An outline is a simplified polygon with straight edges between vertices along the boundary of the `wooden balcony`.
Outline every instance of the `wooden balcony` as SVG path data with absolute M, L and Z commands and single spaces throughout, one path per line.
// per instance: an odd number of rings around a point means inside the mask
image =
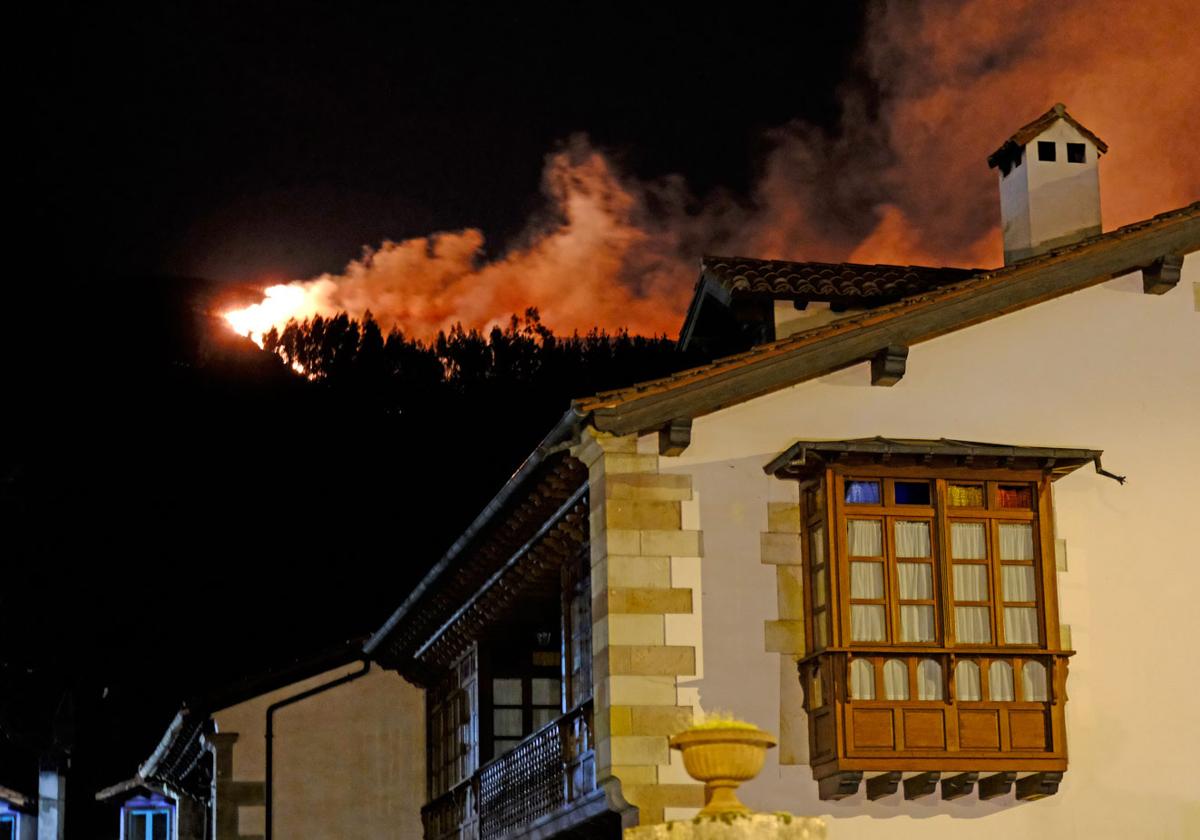
M 562 822 L 565 827 L 576 821 L 590 819 L 595 809 L 578 807 L 593 804 L 602 797 L 596 789 L 595 759 L 591 733 L 592 703 L 588 701 L 532 734 L 511 750 L 486 764 L 470 778 L 428 804 L 422 810 L 425 840 L 497 840 L 527 836 L 540 827 Z M 536 836 L 552 836 L 553 830 L 536 831 Z M 579 820 L 571 818 L 577 810 Z

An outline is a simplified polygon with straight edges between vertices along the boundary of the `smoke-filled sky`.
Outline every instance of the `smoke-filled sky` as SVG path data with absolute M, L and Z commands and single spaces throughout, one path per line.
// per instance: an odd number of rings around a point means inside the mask
M 1104 223 L 1111 228 L 1200 198 L 1200 16 L 1191 0 L 1121 3 L 1114 0 L 950 0 L 863 5 L 813 13 L 809 4 L 783 17 L 740 8 L 736 17 L 696 19 L 695 7 L 619 14 L 611 6 L 580 6 L 578 19 L 563 21 L 528 9 L 481 18 L 462 9 L 404 15 L 364 2 L 338 14 L 303 8 L 296 14 L 161 11 L 137 23 L 119 76 L 137 94 L 113 111 L 126 125 L 128 180 L 108 179 L 122 193 L 151 270 L 257 284 L 298 282 L 282 314 L 371 310 L 380 321 L 421 337 L 457 322 L 481 328 L 534 305 L 555 330 L 626 327 L 639 333 L 676 333 L 704 253 L 815 260 L 990 265 L 1000 262 L 996 182 L 984 159 L 1015 129 L 1059 101 L 1111 146 L 1100 164 Z

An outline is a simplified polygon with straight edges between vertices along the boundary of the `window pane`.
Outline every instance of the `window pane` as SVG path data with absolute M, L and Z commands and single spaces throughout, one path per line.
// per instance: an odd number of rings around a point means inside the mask
M 497 678 L 492 680 L 493 694 L 493 704 L 498 705 L 518 706 L 522 705 L 522 687 L 520 678 Z
M 1005 560 L 1033 560 L 1033 544 L 1032 525 L 1022 523 L 1020 524 L 1003 524 L 999 525 L 1000 535 L 1000 559 Z
M 856 599 L 879 600 L 884 599 L 883 564 L 876 562 L 851 562 L 851 597 Z
M 886 636 L 883 605 L 851 605 L 851 636 L 853 641 L 884 641 Z
M 978 665 L 970 661 L 962 661 L 957 664 L 955 671 L 956 681 L 956 693 L 959 701 L 981 701 L 981 677 Z
M 955 618 L 956 638 L 959 643 L 972 644 L 982 644 L 991 642 L 989 611 L 987 607 L 955 607 Z
M 810 532 L 810 562 L 815 566 L 819 566 L 825 563 L 824 525 L 817 525 L 812 528 Z
M 955 564 L 953 568 L 954 584 L 954 598 L 958 601 L 987 601 L 989 597 L 988 586 L 988 566 L 979 564 Z
M 533 726 L 535 731 L 538 730 L 556 720 L 561 716 L 560 709 L 556 708 L 533 708 Z
M 152 829 L 151 840 L 168 840 L 168 816 L 167 812 L 163 811 L 154 814 L 152 818 Z
M 876 481 L 869 481 L 847 480 L 845 484 L 845 499 L 847 503 L 870 504 L 879 504 L 881 500 L 880 483 Z
M 874 670 L 871 662 L 864 659 L 854 659 L 851 664 L 851 695 L 853 699 L 868 700 L 875 700 Z
M 1010 602 L 1031 602 L 1036 601 L 1036 591 L 1034 570 L 1032 566 L 1022 566 L 1004 565 L 1002 569 L 1002 587 L 1004 600 Z
M 826 604 L 827 594 L 826 569 L 823 567 L 815 571 L 813 578 L 814 582 L 813 603 L 815 607 L 821 607 Z
M 999 507 L 1009 509 L 1032 509 L 1032 488 L 1028 485 L 1000 485 L 997 496 Z
M 561 699 L 561 693 L 560 680 L 552 678 L 533 678 L 532 683 L 532 701 L 534 705 L 551 706 L 559 706 Z
M 1046 701 L 1048 698 L 1046 669 L 1040 662 L 1028 661 L 1023 664 L 1023 698 L 1027 701 Z
M 1021 607 L 1006 607 L 1004 611 L 1005 629 L 1005 641 L 1009 644 L 1036 644 L 1038 640 L 1037 619 L 1037 608 Z
M 147 833 L 148 815 L 144 813 L 134 813 L 130 819 L 130 833 L 132 840 L 143 840 Z
M 498 757 L 510 751 L 520 744 L 520 740 L 510 739 L 495 739 L 493 742 L 493 756 Z
M 1073 143 L 1069 142 L 1066 144 L 1067 152 L 1067 161 L 1073 163 L 1085 163 L 1086 159 L 1085 144 L 1081 143 Z
M 935 661 L 927 659 L 920 662 L 917 669 L 918 700 L 939 700 L 943 698 L 941 666 Z
M 821 708 L 824 704 L 823 678 L 821 674 L 818 670 L 812 677 L 810 681 L 811 694 L 809 702 L 811 708 Z
M 493 712 L 493 728 L 495 736 L 521 736 L 523 732 L 522 709 L 496 708 Z
M 993 701 L 1010 701 L 1014 700 L 1013 683 L 1013 673 L 1011 665 L 1007 662 L 998 660 L 991 663 L 989 671 L 989 698 Z
M 909 605 L 902 605 L 900 609 L 901 629 L 901 641 L 922 642 L 933 641 L 935 637 L 934 610 L 933 606 Z
M 950 484 L 948 488 L 948 501 L 950 506 L 961 507 L 984 507 L 983 485 L 965 484 Z
M 887 661 L 884 666 L 884 677 L 885 697 L 889 700 L 909 700 L 908 672 L 907 667 L 903 661 L 893 659 Z
M 826 611 L 817 616 L 815 623 L 815 648 L 825 648 L 828 644 L 828 612 Z
M 867 557 L 877 557 L 882 556 L 882 534 L 881 523 L 877 520 L 851 520 L 847 521 L 848 529 L 848 544 L 850 556 Z
M 932 575 L 932 565 L 927 563 L 897 563 L 899 583 L 900 598 L 906 600 L 931 600 L 933 596 Z
M 1037 141 L 1038 161 L 1056 161 L 1056 144 L 1052 141 Z
M 930 545 L 930 530 L 928 522 L 919 522 L 897 521 L 895 525 L 896 553 L 898 557 L 913 558 L 922 558 L 931 556 Z
M 930 486 L 928 482 L 907 482 L 897 481 L 894 485 L 895 500 L 896 504 L 909 505 L 930 505 Z
M 952 554 L 953 559 L 986 559 L 987 555 L 986 538 L 986 530 L 983 523 L 962 523 L 956 522 L 951 524 Z

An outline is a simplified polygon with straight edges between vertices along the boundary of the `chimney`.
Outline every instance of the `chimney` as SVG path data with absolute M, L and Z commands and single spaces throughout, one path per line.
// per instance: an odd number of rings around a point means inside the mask
M 1101 232 L 1098 160 L 1108 149 L 1107 144 L 1069 115 L 1061 102 L 1043 115 L 1021 128 L 988 158 L 989 167 L 998 169 L 1005 265 L 1084 239 Z

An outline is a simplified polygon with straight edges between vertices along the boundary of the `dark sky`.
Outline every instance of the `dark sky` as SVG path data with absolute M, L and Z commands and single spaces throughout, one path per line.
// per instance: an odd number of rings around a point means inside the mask
M 364 245 L 468 226 L 481 227 L 496 248 L 542 206 L 538 186 L 544 155 L 580 131 L 641 178 L 681 172 L 698 194 L 720 186 L 743 192 L 751 183 L 765 131 L 795 118 L 826 127 L 837 122 L 837 88 L 850 74 L 864 14 L 857 4 L 782 4 L 765 10 L 732 5 L 717 13 L 687 4 L 512 4 L 251 2 L 147 5 L 139 10 L 64 3 L 28 13 L 18 96 L 28 114 L 22 139 L 31 145 L 15 165 L 34 239 L 45 252 L 93 270 L 201 275 L 219 279 L 293 278 L 342 268 Z

